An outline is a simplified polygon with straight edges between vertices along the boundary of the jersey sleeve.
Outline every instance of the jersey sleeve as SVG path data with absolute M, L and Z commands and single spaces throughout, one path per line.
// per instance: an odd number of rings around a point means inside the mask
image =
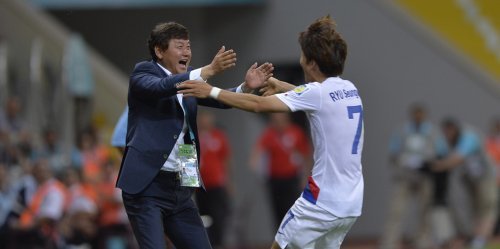
M 287 105 L 292 112 L 299 111 L 314 111 L 319 109 L 321 104 L 321 88 L 313 83 L 308 83 L 310 84 L 301 85 L 287 92 L 274 95 L 277 97 L 284 103 Z

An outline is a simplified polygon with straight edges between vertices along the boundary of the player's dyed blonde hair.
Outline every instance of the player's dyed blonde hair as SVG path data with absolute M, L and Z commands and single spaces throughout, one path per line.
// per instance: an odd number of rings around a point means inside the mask
M 347 45 L 343 38 L 336 30 L 336 22 L 328 15 L 318 19 L 309 26 L 306 31 L 301 32 L 299 35 L 299 41 L 302 51 L 307 62 L 311 61 L 315 61 L 322 73 L 329 77 L 341 75 L 344 69 L 344 65 L 347 54 Z

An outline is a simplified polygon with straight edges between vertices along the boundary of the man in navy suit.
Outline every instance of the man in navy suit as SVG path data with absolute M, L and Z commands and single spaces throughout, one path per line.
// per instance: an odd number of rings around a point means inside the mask
M 197 79 L 205 80 L 235 65 L 237 55 L 231 50 L 226 51 L 223 46 L 208 66 L 189 71 L 191 54 L 188 29 L 176 22 L 160 23 L 152 30 L 147 44 L 153 60 L 138 63 L 131 74 L 129 87 L 128 102 L 129 109 L 125 152 L 116 186 L 121 188 L 125 208 L 137 240 L 141 249 L 166 248 L 165 237 L 166 234 L 178 249 L 211 249 L 210 244 L 196 206 L 191 198 L 196 185 L 187 185 L 183 183 L 186 166 L 183 155 L 187 146 L 191 149 L 191 155 L 198 158 L 200 153 L 196 122 L 197 104 L 218 108 L 228 108 L 214 99 L 198 99 L 191 97 L 184 98 L 177 91 L 176 85 L 183 81 Z M 257 68 L 253 65 L 247 73 L 246 82 L 231 91 L 237 92 L 261 85 L 271 74 L 273 66 L 267 63 Z

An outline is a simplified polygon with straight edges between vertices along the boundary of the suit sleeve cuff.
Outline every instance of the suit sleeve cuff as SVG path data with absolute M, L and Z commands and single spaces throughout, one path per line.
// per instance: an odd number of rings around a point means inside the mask
M 201 78 L 201 68 L 200 68 L 190 71 L 189 78 L 189 80 L 201 80 L 205 81 L 205 79 Z
M 243 91 L 242 87 L 244 83 L 241 84 L 237 87 L 235 92 L 238 93 L 243 93 Z

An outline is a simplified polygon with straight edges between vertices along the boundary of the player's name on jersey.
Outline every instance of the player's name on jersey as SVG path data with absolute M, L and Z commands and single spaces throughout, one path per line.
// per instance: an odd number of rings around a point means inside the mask
M 338 90 L 329 93 L 330 96 L 334 102 L 349 98 L 354 98 L 352 97 L 359 98 L 359 95 L 357 90 L 354 89 L 352 90 L 341 89 L 343 90 Z

